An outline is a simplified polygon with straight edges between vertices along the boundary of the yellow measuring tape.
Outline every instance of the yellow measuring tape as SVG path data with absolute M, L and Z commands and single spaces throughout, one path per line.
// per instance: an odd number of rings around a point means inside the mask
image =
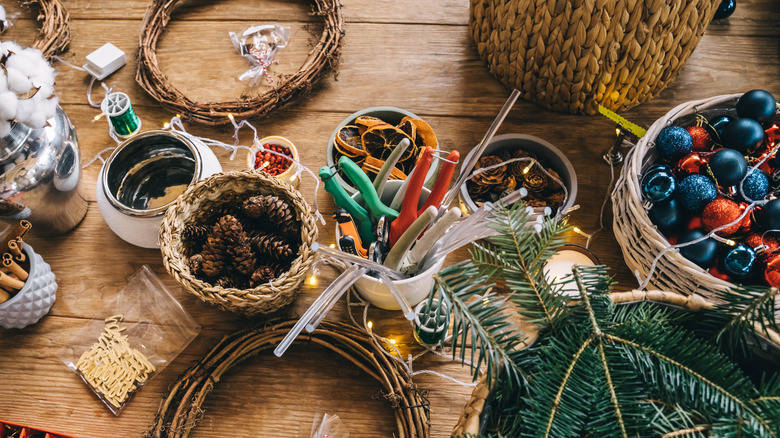
M 642 137 L 646 134 L 647 130 L 629 121 L 623 117 L 610 110 L 606 108 L 601 105 L 599 105 L 598 109 L 600 113 L 619 125 L 633 134 L 638 138 Z

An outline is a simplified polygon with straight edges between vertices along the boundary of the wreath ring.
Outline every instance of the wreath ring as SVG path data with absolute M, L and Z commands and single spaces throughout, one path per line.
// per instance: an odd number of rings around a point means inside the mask
M 153 98 L 165 107 L 184 116 L 187 120 L 210 125 L 219 125 L 231 123 L 230 116 L 241 119 L 258 118 L 264 116 L 306 93 L 320 80 L 328 67 L 335 65 L 341 39 L 344 34 L 344 22 L 340 0 L 311 0 L 315 10 L 310 14 L 322 17 L 324 24 L 323 33 L 315 47 L 309 52 L 309 56 L 296 73 L 281 80 L 277 87 L 263 94 L 243 97 L 237 101 L 202 103 L 191 100 L 169 82 L 158 66 L 156 51 L 158 39 L 170 20 L 171 13 L 178 0 L 154 0 L 145 13 L 140 39 L 136 77 L 136 81 Z
M 202 416 L 202 406 L 206 398 L 227 371 L 240 362 L 278 344 L 296 323 L 295 319 L 270 321 L 264 329 L 240 331 L 225 337 L 194 365 L 181 375 L 161 404 L 153 424 L 144 434 L 144 438 L 186 438 Z M 298 341 L 314 343 L 340 355 L 357 366 L 380 383 L 384 389 L 383 395 L 392 405 L 398 427 L 398 436 L 402 438 L 428 438 L 430 434 L 429 413 L 424 394 L 417 390 L 406 370 L 397 362 L 388 358 L 383 349 L 372 337 L 352 326 L 342 323 L 333 323 L 325 321 L 320 324 L 316 331 Z
M 33 43 L 32 47 L 41 50 L 44 57 L 48 59 L 52 56 L 65 52 L 70 42 L 69 14 L 63 5 L 59 0 L 28 0 L 21 3 L 22 7 L 31 9 L 32 5 L 36 5 L 40 12 L 37 18 L 38 21 L 43 21 L 40 31 Z

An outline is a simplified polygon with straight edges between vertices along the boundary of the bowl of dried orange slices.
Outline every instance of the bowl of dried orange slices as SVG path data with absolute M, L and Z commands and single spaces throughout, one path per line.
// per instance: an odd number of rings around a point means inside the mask
M 395 107 L 372 107 L 355 112 L 343 120 L 334 131 L 327 146 L 327 165 L 333 167 L 343 155 L 355 161 L 372 180 L 396 146 L 405 138 L 409 139 L 411 144 L 401 157 L 390 175 L 390 179 L 404 180 L 411 172 L 418 158 L 427 145 L 437 149 L 438 143 L 435 133 L 430 125 L 411 112 Z M 357 192 L 350 180 L 340 172 L 336 172 L 335 176 L 340 185 L 350 194 Z M 426 177 L 425 185 L 432 183 L 438 173 L 438 160 L 434 160 Z

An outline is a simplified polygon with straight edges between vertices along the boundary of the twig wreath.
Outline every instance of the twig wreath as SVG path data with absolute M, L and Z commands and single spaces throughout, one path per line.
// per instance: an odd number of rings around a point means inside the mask
M 203 415 L 202 406 L 207 396 L 214 388 L 224 373 L 242 361 L 274 346 L 281 341 L 297 320 L 272 321 L 263 330 L 245 330 L 225 337 L 191 368 L 183 373 L 162 402 L 153 425 L 144 434 L 144 438 L 186 438 Z M 383 346 L 378 344 L 367 334 L 352 326 L 342 323 L 324 322 L 303 341 L 320 345 L 338 354 L 353 363 L 380 383 L 384 389 L 383 397 L 389 401 L 394 409 L 399 438 L 428 438 L 430 434 L 428 405 L 400 363 L 389 359 L 382 351 Z
M 219 125 L 231 123 L 230 115 L 238 119 L 260 118 L 306 93 L 322 78 L 327 68 L 335 66 L 341 39 L 344 33 L 344 22 L 342 12 L 342 6 L 338 0 L 311 0 L 315 9 L 311 14 L 321 17 L 324 23 L 323 33 L 318 42 L 298 71 L 289 77 L 281 78 L 278 86 L 263 94 L 251 96 L 244 96 L 238 101 L 203 103 L 196 102 L 190 99 L 170 83 L 158 66 L 156 51 L 158 39 L 170 20 L 171 12 L 179 0 L 154 0 L 145 13 L 140 39 L 136 77 L 138 84 L 165 107 L 182 115 L 185 120 L 211 125 Z
M 69 14 L 62 4 L 59 0 L 29 0 L 22 2 L 22 6 L 29 9 L 35 6 L 40 10 L 37 21 L 43 21 L 40 31 L 32 45 L 32 47 L 39 49 L 47 59 L 54 55 L 63 53 L 67 48 L 70 42 Z

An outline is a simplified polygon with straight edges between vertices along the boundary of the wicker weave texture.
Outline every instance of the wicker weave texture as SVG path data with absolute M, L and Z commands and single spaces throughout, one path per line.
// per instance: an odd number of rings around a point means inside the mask
M 187 190 L 168 210 L 160 230 L 159 241 L 165 268 L 186 289 L 204 301 L 214 304 L 225 310 L 251 315 L 268 314 L 289 305 L 295 299 L 297 292 L 313 262 L 314 256 L 311 246 L 317 239 L 317 226 L 310 207 L 300 194 L 290 186 L 262 172 L 234 172 L 216 174 L 202 180 Z M 209 221 L 222 206 L 238 205 L 249 197 L 259 194 L 277 196 L 286 201 L 294 210 L 301 225 L 301 245 L 289 271 L 270 282 L 251 289 L 220 288 L 197 278 L 191 272 L 188 263 L 189 249 L 181 238 L 181 233 L 187 225 L 198 225 Z
M 646 278 L 655 259 L 663 250 L 671 245 L 650 220 L 644 207 L 639 180 L 644 169 L 658 159 L 654 146 L 654 141 L 660 131 L 680 117 L 708 108 L 721 105 L 739 98 L 740 94 L 720 96 L 704 100 L 690 102 L 680 105 L 655 122 L 650 128 L 647 133 L 627 155 L 621 175 L 612 194 L 614 219 L 613 228 L 616 238 L 622 249 L 625 261 L 628 266 L 641 281 Z M 713 300 L 717 292 L 733 287 L 731 283 L 716 278 L 692 262 L 683 257 L 678 250 L 671 250 L 664 253 L 658 261 L 650 281 L 654 287 L 687 295 L 696 293 Z
M 470 30 L 480 55 L 492 73 L 508 87 L 521 90 L 525 98 L 548 108 L 565 112 L 595 114 L 599 103 L 614 111 L 628 109 L 656 95 L 677 75 L 697 45 L 716 10 L 720 0 L 669 0 L 665 1 L 605 0 L 588 1 L 574 0 L 551 1 L 543 0 L 471 0 L 470 17 Z

